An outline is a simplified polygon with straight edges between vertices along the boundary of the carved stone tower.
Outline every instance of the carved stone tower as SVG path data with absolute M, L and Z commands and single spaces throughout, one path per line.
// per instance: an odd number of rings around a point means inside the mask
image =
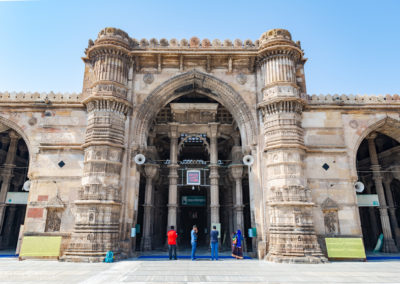
M 259 69 L 260 75 L 263 79 L 262 100 L 257 107 L 263 112 L 264 155 L 267 168 L 267 181 L 264 185 L 264 193 L 267 198 L 270 219 L 268 260 L 278 262 L 294 262 L 317 263 L 325 261 L 314 231 L 312 209 L 313 205 L 304 172 L 304 163 L 305 149 L 301 121 L 302 111 L 306 102 L 301 94 L 305 92 L 303 69 L 304 59 L 300 44 L 292 41 L 290 33 L 286 30 L 280 29 L 274 29 L 263 34 L 260 39 L 259 54 Z
M 100 32 L 95 42 L 89 42 L 89 47 L 86 51 L 87 56 L 84 60 L 92 72 L 85 75 L 83 104 L 87 107 L 88 119 L 84 148 L 84 167 L 81 187 L 78 198 L 75 202 L 76 210 L 75 226 L 69 246 L 66 252 L 66 258 L 70 260 L 83 261 L 101 261 L 108 250 L 119 253 L 119 232 L 121 204 L 121 193 L 120 176 L 124 146 L 126 117 L 131 108 L 128 96 L 128 78 L 130 66 L 130 60 L 128 56 L 129 49 L 132 44 L 132 39 L 123 31 L 113 28 L 106 28 Z

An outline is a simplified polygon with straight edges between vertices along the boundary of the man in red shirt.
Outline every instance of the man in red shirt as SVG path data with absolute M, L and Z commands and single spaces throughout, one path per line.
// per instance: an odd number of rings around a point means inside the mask
M 174 259 L 177 260 L 176 247 L 177 232 L 174 230 L 174 226 L 171 226 L 170 229 L 167 234 L 168 240 L 169 260 L 170 259 L 171 261 L 172 257 L 172 253 L 174 255 Z

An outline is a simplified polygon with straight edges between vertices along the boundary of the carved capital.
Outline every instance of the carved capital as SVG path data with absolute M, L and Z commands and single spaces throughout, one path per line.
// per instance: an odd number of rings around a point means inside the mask
M 178 128 L 179 124 L 180 123 L 169 123 L 169 133 L 168 133 L 170 138 L 178 138 L 179 136 Z
M 373 132 L 368 135 L 366 137 L 367 140 L 372 140 L 372 141 L 377 137 L 377 133 L 375 132 Z
M 241 179 L 243 175 L 243 165 L 241 164 L 234 164 L 236 165 L 231 165 L 229 166 L 230 170 L 230 171 L 232 175 L 235 180 L 237 179 Z
M 210 136 L 211 138 L 215 138 L 218 137 L 218 131 L 219 123 L 208 123 L 210 132 Z
M 146 177 L 150 179 L 154 179 L 158 173 L 159 165 L 155 164 L 145 164 L 145 173 Z
M 14 131 L 12 129 L 9 133 L 9 136 L 11 140 L 18 140 L 20 137 L 20 135 Z

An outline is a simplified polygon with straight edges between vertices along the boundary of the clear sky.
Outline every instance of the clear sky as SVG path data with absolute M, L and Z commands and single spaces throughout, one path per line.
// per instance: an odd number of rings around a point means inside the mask
M 28 91 L 81 92 L 84 66 L 82 59 L 89 38 L 95 39 L 102 28 L 109 26 L 121 28 L 134 38 L 175 38 L 180 39 L 193 37 L 216 39 L 258 39 L 263 32 L 273 28 L 284 28 L 290 31 L 294 40 L 300 40 L 308 61 L 305 66 L 308 94 L 400 94 L 400 1 L 370 1 L 312 0 L 238 1 L 206 0 L 158 1 L 152 0 L 132 1 L 124 0 L 104 1 L 100 0 L 62 1 L 51 0 L 28 1 L 8 1 L 0 0 L 0 91 Z

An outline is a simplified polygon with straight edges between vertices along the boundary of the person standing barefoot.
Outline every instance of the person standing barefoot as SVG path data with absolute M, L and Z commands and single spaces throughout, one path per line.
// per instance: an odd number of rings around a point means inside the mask
M 192 261 L 196 259 L 195 255 L 197 247 L 198 230 L 196 225 L 194 225 L 192 230 L 191 233 L 191 242 L 192 248 L 191 257 Z
M 176 231 L 174 230 L 174 226 L 171 226 L 170 229 L 167 234 L 168 240 L 168 241 L 169 259 L 171 260 L 173 255 L 175 260 L 177 260 L 176 245 L 176 240 L 178 235 Z

